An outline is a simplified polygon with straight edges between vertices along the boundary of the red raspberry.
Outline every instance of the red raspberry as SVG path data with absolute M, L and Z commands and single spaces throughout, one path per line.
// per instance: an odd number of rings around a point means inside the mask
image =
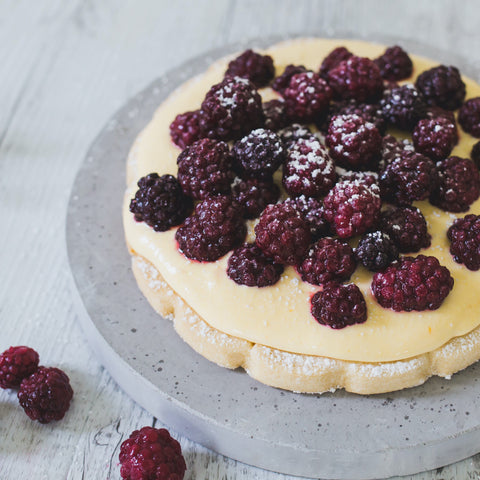
M 480 269 L 480 216 L 471 214 L 456 220 L 449 228 L 447 232 L 447 236 L 451 243 L 449 252 L 453 255 L 455 262 L 464 264 L 469 270 L 475 271 Z
M 480 97 L 476 97 L 468 100 L 461 106 L 459 112 L 458 116 L 458 120 L 461 126 L 465 132 L 469 133 L 475 137 L 480 138 Z
M 391 263 L 398 258 L 399 254 L 398 249 L 393 241 L 388 234 L 380 231 L 377 231 L 368 233 L 362 237 L 355 251 L 356 259 L 368 270 L 376 272 L 384 269 Z
M 258 223 L 255 227 L 256 239 L 256 243 L 264 253 L 278 263 L 289 265 L 295 265 L 299 263 L 307 251 L 311 240 L 311 236 L 309 227 L 307 223 L 293 206 L 286 202 L 268 206 L 261 215 Z
M 436 257 L 420 255 L 415 258 L 411 257 L 405 257 L 396 262 L 383 271 L 374 274 L 372 284 L 372 291 L 379 304 L 385 308 L 390 308 L 396 311 L 415 311 L 434 310 L 438 309 L 453 287 L 454 281 L 448 269 L 440 264 Z
M 326 139 L 326 143 L 330 150 L 330 154 L 338 164 L 347 168 L 355 170 L 366 170 L 377 167 L 380 159 L 382 144 L 382 138 L 377 128 L 371 123 L 366 121 L 358 115 L 353 114 L 351 115 L 342 115 L 333 117 L 328 129 L 328 133 Z
M 232 197 L 244 208 L 244 218 L 251 219 L 258 217 L 261 212 L 265 209 L 267 205 L 277 202 L 280 195 L 280 191 L 277 185 L 271 181 L 252 178 L 244 179 L 239 179 L 233 184 L 232 191 Z
M 291 79 L 289 85 L 285 90 L 283 94 L 285 101 L 286 109 L 288 117 L 295 121 L 311 122 L 328 110 L 329 104 L 332 97 L 332 92 L 326 81 L 314 72 L 303 73 L 295 74 Z
M 331 51 L 323 60 L 319 70 L 319 75 L 323 78 L 327 79 L 329 71 L 336 67 L 343 61 L 347 60 L 354 55 L 344 46 L 340 46 Z
M 356 263 L 353 250 L 348 244 L 336 239 L 328 238 L 322 238 L 312 245 L 310 249 L 297 269 L 301 275 L 302 280 L 317 285 L 322 285 L 332 281 L 342 282 L 348 280 L 356 268 Z
M 12 346 L 0 355 L 0 387 L 4 389 L 18 387 L 23 379 L 31 375 L 37 370 L 39 362 L 39 354 L 34 350 L 25 346 Z
M 275 284 L 279 279 L 284 270 L 283 265 L 274 262 L 272 259 L 268 258 L 256 244 L 246 244 L 234 250 L 228 261 L 227 275 L 238 284 L 243 285 L 261 287 L 269 286 Z
M 383 90 L 383 81 L 378 68 L 370 59 L 363 57 L 351 56 L 348 60 L 344 60 L 328 72 L 328 82 L 334 93 L 337 98 L 348 99 L 354 99 L 360 102 L 373 102 L 377 100 L 381 97 Z
M 324 199 L 324 217 L 330 224 L 340 238 L 349 238 L 363 233 L 374 226 L 380 214 L 381 203 L 378 186 L 374 185 L 368 186 L 358 181 L 346 181 L 337 183 L 334 187 Z
M 225 76 L 248 78 L 256 88 L 265 87 L 273 79 L 275 71 L 272 57 L 268 55 L 262 55 L 250 49 L 248 49 L 229 63 Z
M 73 396 L 73 391 L 70 385 L 68 376 L 61 370 L 57 368 L 51 368 L 40 366 L 37 371 L 30 376 L 22 380 L 18 393 L 18 397 L 20 404 L 30 419 L 37 420 L 41 423 L 48 423 L 54 420 L 58 420 L 62 419 L 70 406 L 70 402 Z
M 399 46 L 392 46 L 394 47 L 387 48 L 382 55 L 374 60 L 374 63 L 379 67 L 381 75 L 384 79 L 396 81 L 407 78 L 412 74 L 413 68 L 413 64 L 408 54 Z
M 201 138 L 199 122 L 199 110 L 196 110 L 177 115 L 173 122 L 170 125 L 170 133 L 172 141 L 179 147 L 183 149 Z
M 324 286 L 322 291 L 315 293 L 311 300 L 311 313 L 320 324 L 328 326 L 335 329 L 340 329 L 348 326 L 365 322 L 367 318 L 367 310 L 366 303 L 362 294 L 358 287 L 354 284 L 344 285 L 335 282 L 331 282 Z
M 323 218 L 323 206 L 321 201 L 316 198 L 306 197 L 302 195 L 294 198 L 288 198 L 284 203 L 290 203 L 300 214 L 306 221 L 310 228 L 312 240 L 316 240 L 323 236 L 331 234 L 329 223 Z
M 439 178 L 438 184 L 430 196 L 430 202 L 444 210 L 452 212 L 463 212 L 468 210 L 470 206 L 480 195 L 480 177 L 479 172 L 474 163 L 470 160 L 453 156 L 437 163 L 437 167 Z
M 278 133 L 286 149 L 290 149 L 294 143 L 301 139 L 315 139 L 316 137 L 312 132 L 308 126 L 295 123 L 288 126 L 279 131 Z
M 300 73 L 304 73 L 308 71 L 304 66 L 300 65 L 295 65 L 289 64 L 285 69 L 283 73 L 279 76 L 275 78 L 272 84 L 272 88 L 276 91 L 282 95 L 287 87 L 288 87 L 291 79 L 294 75 Z
M 458 133 L 455 123 L 444 117 L 439 117 L 432 119 L 424 119 L 419 121 L 412 134 L 413 141 L 416 151 L 436 161 L 445 159 L 449 156 L 453 148 L 458 142 Z
M 310 197 L 317 197 L 325 195 L 334 185 L 336 178 L 335 166 L 326 148 L 322 145 L 318 139 L 314 137 L 308 139 L 301 139 L 294 143 L 288 152 L 286 160 L 283 167 L 283 177 L 282 181 L 285 188 L 288 193 L 293 196 L 297 196 L 304 195 Z
M 163 428 L 159 429 L 147 426 L 133 432 L 128 439 L 121 444 L 119 458 L 121 466 L 120 472 L 122 479 L 129 480 L 183 480 L 186 469 L 186 466 L 179 442 L 172 438 L 167 430 Z
M 289 120 L 287 116 L 285 104 L 284 100 L 277 99 L 273 99 L 273 100 L 263 103 L 262 106 L 265 117 L 265 128 L 275 132 L 283 128 L 289 124 Z

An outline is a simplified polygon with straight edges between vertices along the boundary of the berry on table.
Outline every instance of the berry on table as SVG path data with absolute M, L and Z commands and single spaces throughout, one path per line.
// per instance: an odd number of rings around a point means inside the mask
M 413 141 L 416 151 L 436 161 L 442 160 L 448 157 L 454 147 L 458 142 L 458 133 L 455 123 L 444 117 L 438 117 L 430 119 L 423 119 L 419 121 L 414 130 L 412 135 Z
M 295 208 L 306 221 L 309 227 L 313 241 L 317 240 L 322 237 L 331 234 L 329 223 L 323 218 L 323 204 L 318 198 L 308 197 L 303 195 L 287 199 L 283 202 L 290 203 Z
M 355 251 L 356 259 L 366 268 L 371 271 L 375 272 L 383 270 L 394 261 L 398 259 L 399 253 L 398 248 L 387 233 L 380 231 L 376 231 L 365 234 L 361 239 Z
M 37 370 L 39 362 L 39 354 L 34 350 L 26 346 L 12 346 L 0 355 L 0 388 L 6 389 L 18 387 L 23 379 L 31 375 Z
M 464 131 L 470 134 L 475 137 L 480 138 L 480 97 L 476 97 L 468 100 L 461 106 L 458 115 L 458 120 L 460 124 Z
M 252 219 L 258 217 L 268 204 L 276 203 L 280 195 L 280 188 L 271 180 L 265 180 L 253 178 L 248 178 L 246 179 L 236 179 L 232 187 L 232 198 L 236 201 L 243 207 L 244 213 L 244 217 L 247 219 Z
M 262 104 L 263 111 L 265 116 L 265 129 L 270 130 L 276 132 L 281 129 L 285 127 L 289 124 L 289 120 L 286 112 L 285 101 L 278 99 L 274 99 L 269 101 Z
M 399 46 L 398 45 L 387 48 L 383 54 L 379 58 L 374 59 L 374 63 L 379 67 L 382 77 L 387 80 L 394 81 L 402 80 L 409 77 L 412 73 L 413 69 L 413 64 L 411 59 L 407 53 Z
M 199 123 L 199 118 L 200 112 L 198 110 L 182 113 L 184 114 L 178 114 L 174 120 L 170 125 L 170 133 L 172 141 L 179 147 L 183 149 L 190 145 L 201 138 Z
M 457 263 L 462 263 L 470 270 L 476 271 L 480 269 L 480 216 L 471 214 L 456 220 L 449 228 L 447 232 L 447 236 L 451 243 L 450 248 L 450 252 Z
M 319 75 L 323 78 L 328 79 L 328 72 L 334 68 L 342 62 L 342 61 L 347 60 L 354 55 L 344 46 L 339 46 L 330 52 L 323 60 L 319 70 Z
M 230 62 L 226 71 L 225 76 L 246 78 L 251 81 L 253 85 L 257 88 L 265 87 L 273 79 L 275 71 L 272 57 L 268 55 L 262 55 L 250 49 L 248 49 Z
M 282 95 L 287 87 L 289 86 L 290 81 L 293 76 L 299 73 L 306 73 L 308 70 L 304 66 L 300 65 L 295 65 L 289 64 L 285 69 L 282 74 L 274 79 L 272 83 L 272 88 L 276 91 Z

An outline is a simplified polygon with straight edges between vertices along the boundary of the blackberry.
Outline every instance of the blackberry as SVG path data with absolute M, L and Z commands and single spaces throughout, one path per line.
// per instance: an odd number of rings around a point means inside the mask
M 31 348 L 24 346 L 12 346 L 0 355 L 0 388 L 6 389 L 18 387 L 23 379 L 34 373 L 38 368 L 39 360 L 39 356 L 37 352 Z
M 415 258 L 411 257 L 405 257 L 396 262 L 383 271 L 374 274 L 372 284 L 372 291 L 379 304 L 385 308 L 390 308 L 396 311 L 415 311 L 434 310 L 438 309 L 453 287 L 454 281 L 448 269 L 440 264 L 436 257 L 420 255 Z
M 284 270 L 284 266 L 275 262 L 266 256 L 256 244 L 246 244 L 234 250 L 228 261 L 227 275 L 238 284 L 253 287 L 263 287 L 272 285 L 278 282 Z
M 444 210 L 451 212 L 462 212 L 467 211 L 472 203 L 479 197 L 480 191 L 480 178 L 479 171 L 471 160 L 453 156 L 444 160 L 437 162 L 437 167 L 439 180 L 436 187 L 432 192 L 430 196 L 430 202 Z
M 480 141 L 474 144 L 471 151 L 471 158 L 475 165 L 476 165 L 477 169 L 480 169 Z
M 339 329 L 356 324 L 364 323 L 367 318 L 367 308 L 365 300 L 359 288 L 355 284 L 343 285 L 335 282 L 331 282 L 324 286 L 323 290 L 314 294 L 311 300 L 311 312 L 314 317 L 320 324 L 328 326 L 334 329 Z
M 286 113 L 285 102 L 282 100 L 277 99 L 273 99 L 273 100 L 263 103 L 262 106 L 265 117 L 265 128 L 272 131 L 277 131 L 285 127 L 289 124 L 289 120 Z
M 427 107 L 427 117 L 425 117 L 429 119 L 446 118 L 451 123 L 455 125 L 456 125 L 455 115 L 453 111 L 446 110 L 442 108 L 437 106 L 432 105 Z
M 297 196 L 304 195 L 310 197 L 317 197 L 325 195 L 334 185 L 336 178 L 335 166 L 326 148 L 315 137 L 308 139 L 301 139 L 296 142 L 287 153 L 287 157 L 283 167 L 283 177 L 282 181 L 286 191 L 293 196 Z
M 276 77 L 272 83 L 272 88 L 276 91 L 282 95 L 287 87 L 289 86 L 291 78 L 295 75 L 301 73 L 305 73 L 309 71 L 302 65 L 293 65 L 291 64 L 286 67 L 284 71 L 280 76 Z
M 323 218 L 323 207 L 322 202 L 318 199 L 302 195 L 294 198 L 288 198 L 284 203 L 290 203 L 300 214 L 306 221 L 310 229 L 312 240 L 314 241 L 324 236 L 331 234 L 329 223 Z
M 457 263 L 463 264 L 470 270 L 476 271 L 480 269 L 480 216 L 471 214 L 456 220 L 449 228 L 447 232 L 447 238 L 451 241 L 450 252 Z
M 329 71 L 336 67 L 343 61 L 347 60 L 354 55 L 344 46 L 340 46 L 331 51 L 323 60 L 319 70 L 319 75 L 323 78 L 328 79 L 328 75 Z
M 413 143 L 406 139 L 404 140 L 398 140 L 391 135 L 385 135 L 382 140 L 381 161 L 378 168 L 382 171 L 386 168 L 387 165 L 391 163 L 396 159 L 406 154 L 407 155 L 415 153 L 415 149 Z
M 381 74 L 384 79 L 395 81 L 402 80 L 411 76 L 413 69 L 413 64 L 411 59 L 407 53 L 399 46 L 394 46 L 386 49 L 384 53 L 378 58 L 374 59 L 374 63 L 378 66 Z
M 173 122 L 170 125 L 170 136 L 175 145 L 183 149 L 190 145 L 201 138 L 199 119 L 200 111 L 196 110 L 177 115 Z
M 422 93 L 425 100 L 428 105 L 435 105 L 447 110 L 456 110 L 461 106 L 464 100 L 466 92 L 465 85 L 457 68 L 452 66 L 441 65 L 423 72 L 418 77 L 415 84 L 418 90 Z
M 251 82 L 246 79 L 238 77 L 227 77 L 220 83 L 212 86 L 201 105 L 199 121 L 201 136 L 222 140 L 235 140 L 240 138 L 256 128 L 263 126 L 265 118 L 263 112 L 261 98 Z
M 130 203 L 129 208 L 137 222 L 144 222 L 158 232 L 165 231 L 171 227 L 181 224 L 193 209 L 193 204 L 192 199 L 184 194 L 180 185 L 176 178 L 168 174 L 160 176 L 156 173 L 152 173 L 140 179 L 137 184 L 139 188 Z
M 250 49 L 248 49 L 229 63 L 225 76 L 246 78 L 251 81 L 253 85 L 257 88 L 265 87 L 274 78 L 275 71 L 272 57 L 268 55 L 262 55 Z
M 278 133 L 286 149 L 289 149 L 297 141 L 301 139 L 309 139 L 316 138 L 308 126 L 295 123 L 288 126 L 279 131 Z
M 317 285 L 322 285 L 332 281 L 342 282 L 348 280 L 356 268 L 356 263 L 353 250 L 348 244 L 336 239 L 335 238 L 322 238 L 312 245 L 298 268 L 302 280 Z
M 344 181 L 357 182 L 362 183 L 368 186 L 375 185 L 379 186 L 379 180 L 377 172 L 366 171 L 362 172 L 356 171 L 346 171 L 344 170 L 339 173 L 338 171 L 342 169 L 337 169 L 337 174 L 338 172 L 340 176 L 339 181 Z
M 241 207 L 229 197 L 225 196 L 209 197 L 197 204 L 193 215 L 187 218 L 184 223 L 177 231 L 175 236 L 181 253 L 187 257 L 194 260 L 212 262 L 223 256 L 230 250 L 242 244 L 246 235 L 246 226 L 243 220 L 243 212 Z
M 453 148 L 458 142 L 458 132 L 455 124 L 445 117 L 438 117 L 434 119 L 424 119 L 419 121 L 412 134 L 413 141 L 416 151 L 436 161 L 444 159 L 449 156 Z
M 268 256 L 272 258 L 277 263 L 289 265 L 294 265 L 298 264 L 307 252 L 311 239 L 310 229 L 307 223 L 293 206 L 286 202 L 267 206 L 261 215 L 258 223 L 255 227 L 256 239 L 257 246 Z
M 362 237 L 355 251 L 355 257 L 364 267 L 371 271 L 375 272 L 383 270 L 394 261 L 398 259 L 399 253 L 398 249 L 395 244 L 387 233 L 380 231 L 376 231 L 368 233 Z
M 468 100 L 461 106 L 459 112 L 458 116 L 458 120 L 463 130 L 468 133 L 475 137 L 480 138 L 480 97 L 476 97 Z
M 252 219 L 258 217 L 261 212 L 265 209 L 268 204 L 276 203 L 280 195 L 280 191 L 277 185 L 271 181 L 252 178 L 248 178 L 246 179 L 239 179 L 232 185 L 232 195 L 235 201 L 243 207 L 244 215 L 245 219 Z
M 229 150 L 228 144 L 222 141 L 205 138 L 194 143 L 183 150 L 177 158 L 178 170 L 178 180 L 185 194 L 197 200 L 201 200 L 209 196 L 229 193 L 231 183 L 234 177 L 233 164 L 233 160 Z

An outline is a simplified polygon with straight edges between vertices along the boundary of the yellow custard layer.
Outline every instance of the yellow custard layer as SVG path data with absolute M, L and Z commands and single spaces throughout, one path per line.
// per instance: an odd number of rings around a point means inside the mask
M 435 311 L 397 313 L 379 306 L 370 290 L 372 274 L 359 266 L 351 279 L 362 291 L 367 304 L 368 318 L 365 323 L 335 330 L 317 323 L 310 312 L 310 296 L 320 288 L 303 282 L 292 267 L 288 267 L 277 285 L 261 288 L 239 286 L 226 276 L 228 255 L 213 263 L 201 263 L 188 260 L 178 252 L 174 236 L 176 229 L 161 233 L 155 232 L 144 223 L 136 223 L 127 206 L 137 190 L 136 183 L 140 177 L 153 172 L 177 174 L 176 159 L 181 150 L 170 141 L 169 126 L 177 114 L 198 108 L 210 86 L 221 81 L 229 58 L 216 62 L 203 74 L 181 85 L 159 108 L 132 148 L 129 163 L 128 187 L 123 210 L 123 217 L 127 242 L 131 249 L 153 263 L 173 289 L 211 326 L 225 333 L 285 351 L 363 362 L 384 362 L 408 358 L 436 349 L 454 337 L 465 334 L 480 324 L 480 272 L 472 272 L 463 266 L 454 262 L 450 254 L 446 231 L 458 215 L 447 213 L 433 207 L 427 202 L 416 203 L 425 215 L 432 238 L 432 246 L 418 253 L 437 256 L 440 262 L 449 269 L 455 281 L 454 287 L 440 308 Z M 302 64 L 311 69 L 317 70 L 323 58 L 337 45 L 344 45 L 356 55 L 375 58 L 385 51 L 384 46 L 349 40 L 299 39 L 278 44 L 264 51 L 273 57 L 278 75 L 289 64 Z M 451 154 L 468 158 L 475 139 L 460 131 L 460 142 Z M 413 79 L 423 70 L 436 66 L 437 62 L 411 55 L 414 65 Z M 468 78 L 463 77 L 467 87 L 467 98 L 480 96 L 480 86 Z M 265 89 L 260 92 L 265 100 L 275 96 L 271 89 Z M 470 207 L 469 213 L 480 214 L 480 200 Z M 248 236 L 253 239 L 251 223 Z

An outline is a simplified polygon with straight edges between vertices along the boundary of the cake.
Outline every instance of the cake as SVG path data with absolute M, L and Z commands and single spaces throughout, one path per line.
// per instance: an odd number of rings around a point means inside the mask
M 476 263 L 479 250 L 480 180 L 475 161 L 475 123 L 480 121 L 475 97 L 480 96 L 480 86 L 454 69 L 394 48 L 359 41 L 312 39 L 285 41 L 260 52 L 249 51 L 216 61 L 207 71 L 182 84 L 165 100 L 133 144 L 127 162 L 127 184 L 123 212 L 126 241 L 132 257 L 132 267 L 138 286 L 157 313 L 172 319 L 175 330 L 195 351 L 221 366 L 233 369 L 240 367 L 261 383 L 297 392 L 321 393 L 341 388 L 360 394 L 382 393 L 419 385 L 435 374 L 446 378 L 480 359 L 479 271 Z M 243 105 L 241 113 L 232 112 L 233 96 Z M 214 245 L 205 241 L 211 229 L 220 240 Z M 460 129 L 452 112 L 458 113 Z

